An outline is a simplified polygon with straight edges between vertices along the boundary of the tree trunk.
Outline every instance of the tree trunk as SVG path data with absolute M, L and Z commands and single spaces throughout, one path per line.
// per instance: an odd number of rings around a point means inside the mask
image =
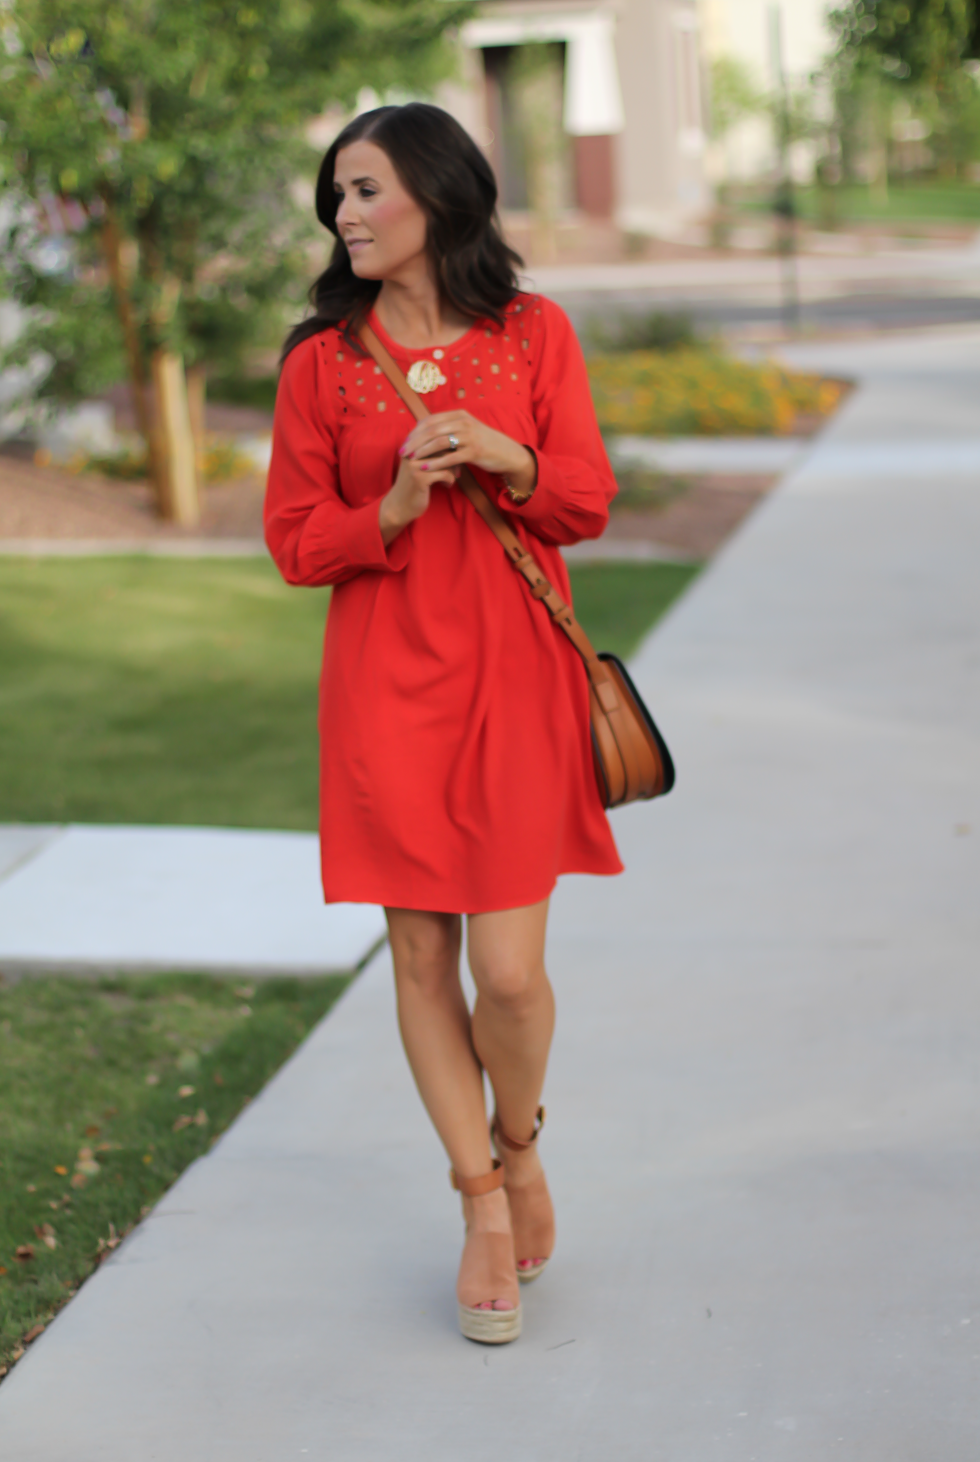
M 147 459 L 147 474 L 156 495 L 161 515 L 166 516 L 164 501 L 165 491 L 161 448 L 148 396 L 146 372 L 139 334 L 133 313 L 122 257 L 122 242 L 110 195 L 103 192 L 104 218 L 102 233 L 102 245 L 115 296 L 129 368 L 130 385 L 137 428 L 144 441 Z
M 549 263 L 557 259 L 557 222 L 561 202 L 563 167 L 566 144 L 562 123 L 562 64 L 559 51 L 553 46 L 533 42 L 517 49 L 513 63 L 515 95 L 525 155 L 528 202 L 532 218 L 532 256 L 536 262 Z
M 194 444 L 196 474 L 199 482 L 203 483 L 205 477 L 206 455 L 206 367 L 200 362 L 186 369 L 186 379 L 188 408 L 191 432 Z
M 182 526 L 196 526 L 200 519 L 194 449 L 182 357 L 165 349 L 157 349 L 152 356 L 153 378 L 161 440 L 164 449 L 163 478 L 165 486 L 163 496 L 163 516 Z

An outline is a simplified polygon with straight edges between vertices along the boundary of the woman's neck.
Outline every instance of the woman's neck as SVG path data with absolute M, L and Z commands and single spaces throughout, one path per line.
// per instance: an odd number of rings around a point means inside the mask
M 391 278 L 384 280 L 375 304 L 377 315 L 385 331 L 399 344 L 415 349 L 425 349 L 453 344 L 470 329 L 473 322 L 443 302 L 431 272 L 427 269 L 402 278 Z

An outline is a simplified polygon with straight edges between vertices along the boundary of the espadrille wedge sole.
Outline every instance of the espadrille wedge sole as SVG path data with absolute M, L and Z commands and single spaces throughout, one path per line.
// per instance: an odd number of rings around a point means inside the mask
M 503 1311 L 473 1309 L 460 1304 L 458 1308 L 459 1326 L 462 1335 L 469 1340 L 485 1344 L 505 1344 L 517 1339 L 521 1335 L 522 1313 L 520 1303 L 515 1310 Z

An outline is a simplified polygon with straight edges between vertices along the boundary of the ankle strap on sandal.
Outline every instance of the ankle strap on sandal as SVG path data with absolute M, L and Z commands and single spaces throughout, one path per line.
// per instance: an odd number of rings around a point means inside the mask
M 505 1174 L 500 1159 L 494 1159 L 492 1172 L 473 1178 L 461 1177 L 451 1168 L 449 1175 L 451 1187 L 465 1196 L 482 1196 L 503 1187 L 505 1182 Z
M 499 1116 L 495 1113 L 492 1124 L 492 1131 L 498 1141 L 511 1150 L 520 1151 L 530 1148 L 536 1141 L 544 1125 L 546 1114 L 543 1104 L 537 1110 L 534 1129 L 529 1140 L 525 1141 L 516 1140 L 508 1136 L 504 1131 L 500 1122 Z

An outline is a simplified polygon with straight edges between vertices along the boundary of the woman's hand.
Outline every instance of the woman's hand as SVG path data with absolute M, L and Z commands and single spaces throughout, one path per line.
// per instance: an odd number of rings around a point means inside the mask
M 537 482 L 537 461 L 532 451 L 504 434 L 489 427 L 464 411 L 437 413 L 415 426 L 400 450 L 403 462 L 413 462 L 426 474 L 470 464 L 503 477 L 515 494 L 529 496 Z
M 439 483 L 454 484 L 459 471 L 430 462 L 422 463 L 413 458 L 402 457 L 394 484 L 381 501 L 379 511 L 379 525 L 386 548 L 408 524 L 423 514 L 429 506 L 432 487 Z

